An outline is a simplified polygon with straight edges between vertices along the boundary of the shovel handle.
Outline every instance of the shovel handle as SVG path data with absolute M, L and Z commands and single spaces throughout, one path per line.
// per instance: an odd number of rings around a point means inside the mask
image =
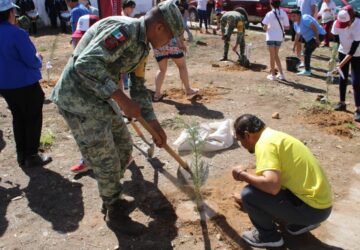
M 180 165 L 182 167 L 187 171 L 190 173 L 191 173 L 191 171 L 188 165 L 168 144 L 164 144 L 163 147 Z M 138 117 L 137 119 L 148 132 L 158 141 L 160 141 L 161 138 L 160 137 L 157 133 L 142 117 Z
M 139 128 L 132 119 L 130 122 L 133 128 L 139 137 L 143 139 L 144 140 L 145 138 L 143 134 Z

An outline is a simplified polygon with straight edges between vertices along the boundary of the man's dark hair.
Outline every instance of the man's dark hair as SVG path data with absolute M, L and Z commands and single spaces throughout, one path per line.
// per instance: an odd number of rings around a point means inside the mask
M 66 2 L 70 2 L 75 3 L 79 1 L 80 0 L 66 0 Z
M 135 1 L 131 0 L 125 1 L 127 0 L 125 0 L 122 5 L 123 10 L 124 9 L 128 7 L 135 8 L 136 6 L 136 5 Z
M 234 124 L 234 129 L 237 136 L 240 136 L 240 139 L 244 137 L 246 131 L 250 133 L 255 133 L 260 131 L 264 128 L 266 124 L 260 119 L 254 115 L 248 114 L 244 114 L 237 118 Z
M 10 12 L 11 14 L 12 9 L 8 9 L 10 10 L 2 11 L 0 13 L 0 23 L 3 22 L 8 21 L 8 20 L 10 16 Z
M 296 14 L 301 15 L 301 13 L 300 9 L 297 8 L 290 11 L 292 12 L 289 13 L 293 14 Z
M 275 9 L 279 9 L 281 4 L 281 1 L 271 1 L 271 3 L 270 3 Z

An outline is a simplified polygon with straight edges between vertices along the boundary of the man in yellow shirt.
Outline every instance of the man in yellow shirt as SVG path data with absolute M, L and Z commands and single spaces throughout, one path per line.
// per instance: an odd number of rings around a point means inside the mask
M 235 121 L 234 126 L 237 139 L 251 153 L 255 153 L 256 161 L 256 175 L 247 173 L 242 166 L 235 167 L 232 173 L 235 180 L 249 183 L 241 192 L 241 204 L 255 227 L 254 229 L 243 233 L 242 238 L 249 244 L 256 247 L 278 247 L 284 244 L 281 234 L 277 230 L 274 220 L 283 222 L 289 234 L 298 235 L 309 231 L 319 226 L 321 222 L 329 217 L 332 207 L 332 193 L 330 185 L 324 172 L 319 163 L 312 153 L 302 142 L 291 136 L 267 127 L 264 122 L 254 115 L 246 114 L 241 116 Z

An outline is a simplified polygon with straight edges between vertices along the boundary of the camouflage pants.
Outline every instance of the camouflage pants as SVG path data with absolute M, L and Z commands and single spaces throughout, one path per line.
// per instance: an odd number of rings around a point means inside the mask
M 112 112 L 102 120 L 95 119 L 89 116 L 82 116 L 68 112 L 59 108 L 59 111 L 65 119 L 70 128 L 85 161 L 92 169 L 97 180 L 100 195 L 105 205 L 110 205 L 120 198 L 122 192 L 122 188 L 120 181 L 124 174 L 126 165 L 132 152 L 132 143 L 131 136 L 122 117 Z
M 232 33 L 235 28 L 235 26 L 233 26 L 229 25 L 226 32 L 224 42 L 224 57 L 227 58 L 230 44 L 230 38 Z M 243 56 L 245 52 L 245 33 L 243 32 L 241 32 L 237 34 L 237 42 L 239 45 L 239 51 L 241 56 Z M 240 58 L 239 59 L 240 61 Z

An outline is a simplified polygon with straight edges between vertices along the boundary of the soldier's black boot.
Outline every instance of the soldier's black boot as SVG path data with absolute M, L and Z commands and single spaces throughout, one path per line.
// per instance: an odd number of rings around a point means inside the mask
M 106 211 L 105 220 L 109 228 L 115 231 L 116 231 L 129 235 L 139 235 L 143 233 L 146 229 L 147 228 L 143 225 L 139 223 L 132 220 L 129 216 L 127 212 L 127 211 L 129 207 L 129 203 L 123 200 L 120 200 L 115 203 L 111 205 L 107 205 L 105 209 L 101 211 Z
M 225 56 L 224 56 L 218 61 L 228 61 L 228 58 Z

